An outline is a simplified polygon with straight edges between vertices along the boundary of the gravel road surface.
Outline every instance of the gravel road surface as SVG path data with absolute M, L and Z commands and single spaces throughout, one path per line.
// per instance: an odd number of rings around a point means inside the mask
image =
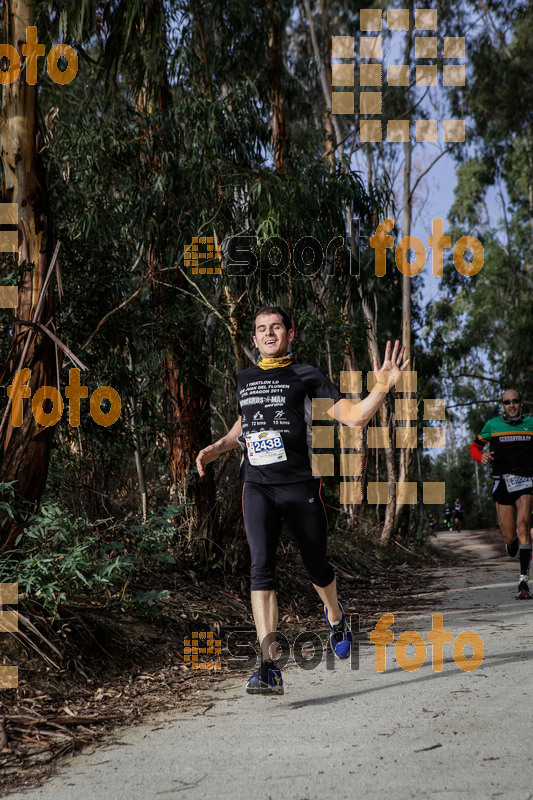
M 267 697 L 245 695 L 243 679 L 231 677 L 198 696 L 199 703 L 184 710 L 179 706 L 134 728 L 119 730 L 106 744 L 63 763 L 57 774 L 38 788 L 9 795 L 10 800 L 171 800 L 230 800 L 314 800 L 376 798 L 380 800 L 500 798 L 507 800 L 533 800 L 529 711 L 531 705 L 533 637 L 533 601 L 515 601 L 518 563 L 505 557 L 500 537 L 492 531 L 437 534 L 438 547 L 461 549 L 471 557 L 471 565 L 435 570 L 432 587 L 424 586 L 424 613 L 394 614 L 394 641 L 385 645 L 385 670 L 376 672 L 376 658 L 380 649 L 369 640 L 369 634 L 387 608 L 380 609 L 375 618 L 362 622 L 359 669 L 337 661 L 333 670 L 328 670 L 325 659 L 309 672 L 292 663 L 284 670 L 285 696 Z M 433 614 L 443 614 L 444 629 L 451 632 L 451 642 L 443 645 L 443 671 L 432 669 L 433 648 L 428 639 Z M 473 667 L 480 656 L 480 639 L 485 652 L 477 669 L 461 670 L 454 659 L 453 643 L 462 631 L 473 631 L 479 638 L 464 647 L 465 666 Z M 406 659 L 424 656 L 422 645 L 396 645 L 400 633 L 416 630 L 426 643 L 426 656 L 418 670 L 408 672 Z M 463 652 L 456 644 L 457 661 Z

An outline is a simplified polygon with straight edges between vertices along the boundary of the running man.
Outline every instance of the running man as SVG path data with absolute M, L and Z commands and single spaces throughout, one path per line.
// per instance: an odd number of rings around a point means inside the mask
M 446 502 L 443 513 L 444 522 L 448 531 L 452 530 L 453 525 L 452 524 L 452 516 L 453 512 L 449 504 Z
M 528 587 L 529 575 L 529 567 L 532 551 L 530 531 L 530 523 L 533 506 L 533 417 L 523 415 L 521 394 L 516 390 L 510 389 L 504 392 L 502 396 L 503 415 L 489 420 L 470 447 L 470 453 L 473 458 L 484 465 L 491 462 L 494 481 L 493 492 L 501 533 L 509 556 L 514 557 L 519 553 L 520 563 L 520 572 L 517 599 L 533 599 Z M 490 443 L 488 452 L 482 452 L 488 441 Z
M 464 507 L 460 500 L 460 498 L 456 498 L 454 505 L 453 512 L 454 518 L 454 522 L 457 532 L 460 532 L 462 524 L 464 511 Z
M 362 401 L 353 402 L 345 398 L 323 374 L 312 366 L 296 364 L 288 351 L 295 334 L 289 316 L 278 306 L 262 307 L 255 315 L 253 340 L 262 357 L 257 366 L 243 371 L 237 376 L 237 394 L 239 417 L 229 433 L 199 453 L 196 462 L 200 476 L 204 476 L 206 466 L 224 452 L 240 446 L 243 452 L 240 473 L 243 483 L 243 511 L 246 534 L 251 554 L 251 604 L 262 656 L 259 670 L 251 676 L 246 687 L 249 694 L 284 694 L 281 670 L 275 664 L 278 609 L 275 587 L 275 557 L 283 516 L 290 525 L 295 535 L 305 567 L 324 605 L 325 617 L 330 630 L 330 645 L 336 657 L 343 659 L 349 658 L 352 637 L 342 607 L 338 600 L 334 570 L 327 559 L 327 517 L 321 493 L 321 481 L 311 473 L 311 415 L 313 398 L 326 398 L 332 401 L 326 413 L 332 418 L 352 427 L 364 427 L 384 402 L 387 390 L 395 385 L 408 362 L 401 364 L 404 351 L 397 341 L 391 354 L 391 342 L 387 344 L 382 366 L 374 359 L 377 383 L 372 392 Z

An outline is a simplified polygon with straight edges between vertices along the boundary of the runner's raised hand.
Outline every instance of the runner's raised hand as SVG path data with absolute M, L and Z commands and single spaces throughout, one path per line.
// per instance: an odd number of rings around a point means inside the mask
M 405 351 L 405 347 L 400 345 L 399 340 L 396 340 L 391 354 L 392 343 L 388 339 L 383 362 L 380 368 L 378 356 L 373 356 L 374 370 L 377 374 L 376 376 L 379 382 L 381 377 L 388 376 L 388 389 L 396 385 L 402 371 L 404 371 L 411 361 L 408 359 L 402 363 L 402 361 Z

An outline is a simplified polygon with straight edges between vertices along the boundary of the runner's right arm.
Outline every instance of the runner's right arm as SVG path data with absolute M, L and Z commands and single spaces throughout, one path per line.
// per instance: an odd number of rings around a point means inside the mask
M 240 416 L 228 433 L 216 442 L 201 450 L 196 459 L 196 465 L 198 469 L 199 476 L 202 477 L 205 475 L 205 469 L 208 464 L 216 459 L 222 453 L 240 446 L 237 438 L 241 435 L 241 418 Z
M 343 424 L 352 427 L 365 427 L 376 413 L 384 401 L 388 390 L 395 386 L 403 372 L 409 364 L 409 359 L 402 364 L 405 348 L 396 340 L 391 356 L 391 341 L 387 341 L 384 360 L 380 368 L 378 358 L 373 356 L 375 385 L 367 396 L 362 400 L 353 401 L 345 398 L 340 400 L 333 406 L 325 411 L 328 415 Z

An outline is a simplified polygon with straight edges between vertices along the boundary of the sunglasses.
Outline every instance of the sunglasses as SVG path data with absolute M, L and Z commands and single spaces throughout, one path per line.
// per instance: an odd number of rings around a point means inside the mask
M 502 405 L 509 405 L 513 404 L 514 405 L 519 404 L 522 402 L 518 399 L 507 399 L 502 401 Z

